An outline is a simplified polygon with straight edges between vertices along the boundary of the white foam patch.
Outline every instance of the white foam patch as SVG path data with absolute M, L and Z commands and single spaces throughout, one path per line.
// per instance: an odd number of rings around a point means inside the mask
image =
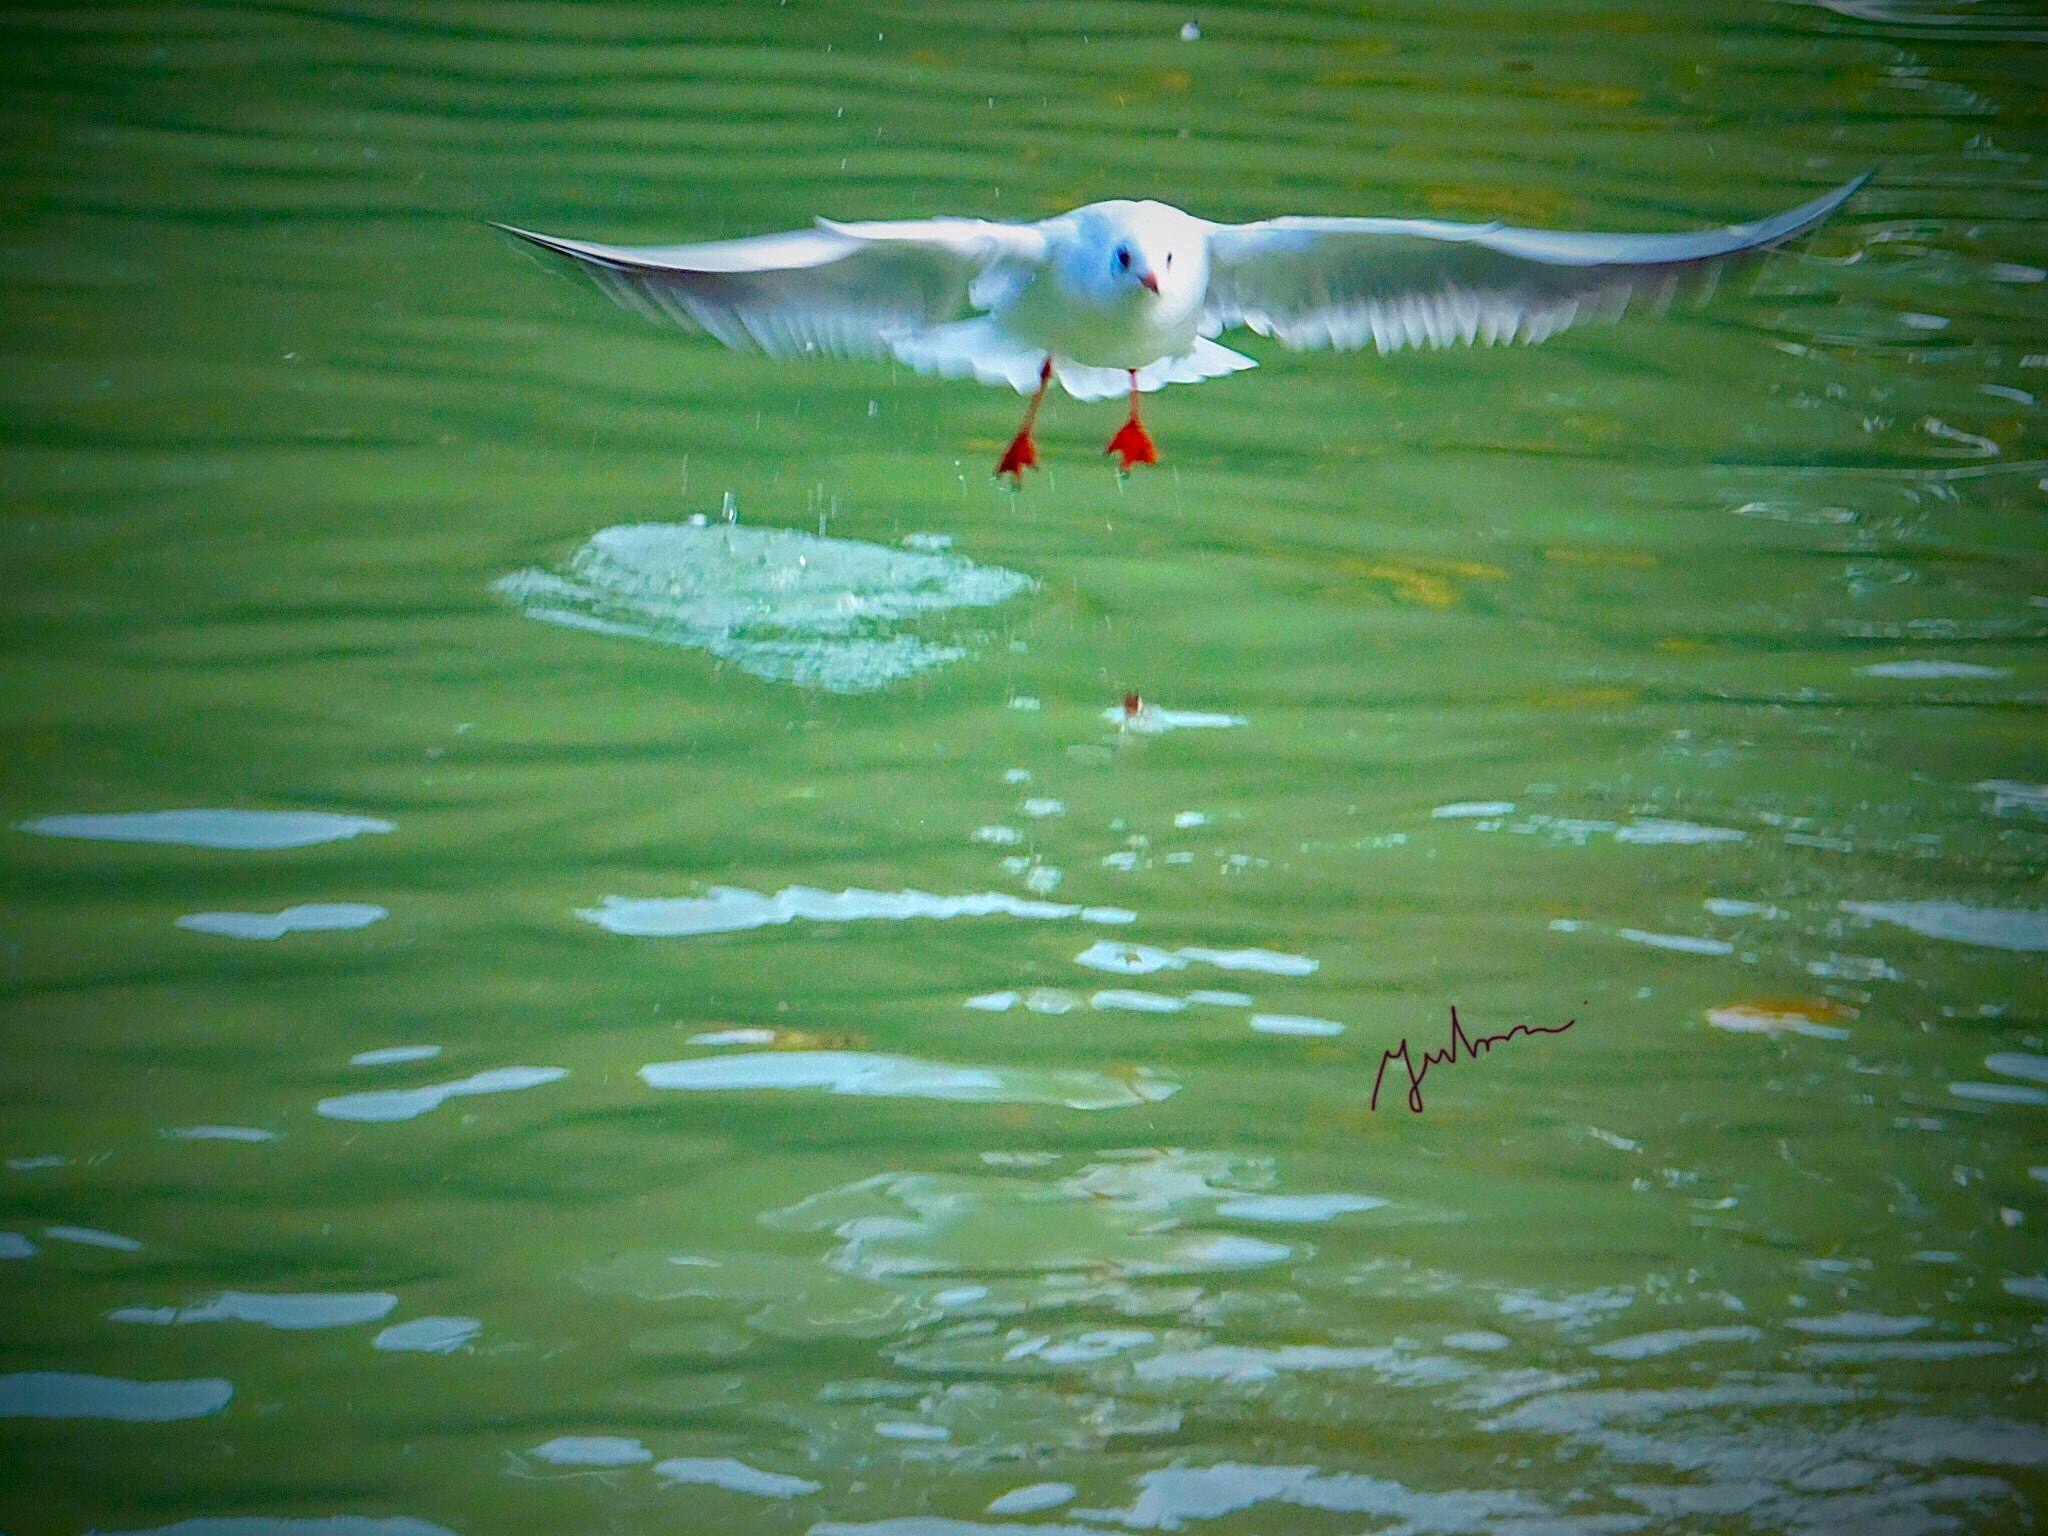
M 146 813 L 56 815 L 19 824 L 19 830 L 41 835 L 92 840 L 167 844 L 247 851 L 292 848 L 395 830 L 395 824 L 380 819 L 320 812 L 275 812 L 220 809 L 183 809 Z
M 786 1499 L 820 1491 L 822 1484 L 794 1476 L 765 1472 L 732 1458 L 672 1458 L 656 1464 L 652 1470 L 669 1484 L 691 1484 L 715 1486 L 730 1491 L 771 1498 Z
M 1347 1027 L 1341 1023 L 1312 1017 L 1280 1014 L 1254 1014 L 1249 1021 L 1252 1030 L 1265 1034 L 1286 1036 L 1325 1037 L 1341 1035 Z
M 1142 703 L 1134 714 L 1129 714 L 1119 705 L 1104 709 L 1101 718 L 1132 733 L 1144 735 L 1160 735 L 1174 730 L 1197 729 L 1222 729 L 1242 727 L 1248 724 L 1248 718 L 1234 714 L 1166 709 L 1149 703 Z
M 1733 953 L 1734 946 L 1730 942 L 1686 935 L 1663 934 L 1631 928 L 1623 928 L 1618 931 L 1618 936 L 1628 941 L 1663 950 L 1711 956 L 1723 956 Z
M 643 524 L 605 528 L 575 552 L 560 575 L 530 568 L 499 580 L 494 587 L 535 619 L 706 651 L 761 679 L 838 693 L 864 693 L 967 657 L 969 649 L 960 641 L 931 639 L 900 627 L 958 608 L 994 606 L 1035 585 L 1028 576 L 947 554 L 916 552 L 792 531 L 727 525 Z
M 1965 678 L 1988 679 L 2009 676 L 2012 669 L 1949 661 L 1916 659 L 1876 664 L 1856 669 L 1862 675 L 1885 678 L 1912 680 L 1961 679 Z
M 554 1465 L 613 1467 L 639 1464 L 653 1460 L 653 1454 L 637 1440 L 610 1436 L 589 1436 L 585 1437 L 558 1437 L 533 1448 L 530 1454 Z
M 1667 1330 L 1631 1336 L 1591 1347 L 1589 1353 L 1606 1358 L 1625 1360 L 1652 1358 L 1710 1344 L 1748 1342 L 1762 1338 L 1761 1330 L 1747 1324 L 1686 1330 Z
M 1186 1000 L 1189 1004 L 1225 1007 L 1248 1008 L 1253 1006 L 1255 999 L 1249 994 L 1231 991 L 1199 989 L 1186 993 Z
M 1013 990 L 978 995 L 965 1000 L 963 1006 L 980 1011 L 995 1012 L 1007 1011 L 1015 1006 L 1020 1000 L 1020 994 Z
M 1688 845 L 1743 841 L 1747 834 L 1741 830 L 1698 824 L 1685 821 L 1650 818 L 1637 818 L 1631 824 L 1618 828 L 1614 834 L 1615 841 L 1623 843 L 1657 845 L 1663 844 Z
M 687 937 L 785 924 L 800 918 L 823 922 L 925 918 L 941 919 L 1001 915 L 1039 920 L 1079 919 L 1095 923 L 1122 924 L 1135 921 L 1135 914 L 1122 909 L 1025 900 L 997 892 L 945 897 L 913 890 L 890 892 L 850 889 L 837 893 L 794 885 L 769 896 L 741 888 L 715 886 L 702 898 L 631 899 L 607 895 L 599 909 L 578 909 L 576 915 L 611 932 L 634 937 Z
M 68 1224 L 56 1224 L 44 1228 L 44 1237 L 73 1244 L 127 1252 L 141 1251 L 143 1245 L 141 1241 L 127 1236 L 98 1229 Z
M 352 1066 L 377 1066 L 399 1064 L 432 1059 L 438 1057 L 443 1049 L 440 1045 L 415 1045 L 378 1048 L 357 1053 L 349 1059 Z
M 1230 971 L 1243 971 L 1290 976 L 1305 976 L 1316 971 L 1319 962 L 1306 957 L 1260 949 L 1220 950 L 1195 946 L 1169 951 L 1146 945 L 1099 941 L 1076 956 L 1076 963 L 1105 972 L 1130 975 L 1149 974 L 1166 969 L 1185 969 L 1189 964 L 1199 963 Z
M 274 914 L 231 911 L 203 912 L 181 916 L 175 920 L 176 927 L 215 936 L 249 940 L 277 940 L 288 933 L 304 931 L 343 931 L 364 928 L 388 916 L 387 909 L 375 905 L 352 903 L 294 905 Z
M 362 1122 L 385 1122 L 412 1119 L 436 1109 L 449 1098 L 520 1090 L 553 1082 L 567 1075 L 567 1068 L 514 1066 L 489 1070 L 455 1082 L 407 1089 L 376 1091 L 344 1095 L 321 1100 L 316 1107 L 318 1114 L 329 1118 Z
M 1390 1203 L 1384 1199 L 1343 1192 L 1310 1195 L 1256 1195 L 1226 1200 L 1215 1208 L 1219 1216 L 1243 1220 L 1293 1224 L 1322 1223 L 1341 1215 L 1378 1208 Z
M 1515 811 L 1517 803 L 1504 801 L 1469 801 L 1448 804 L 1436 807 L 1430 812 L 1433 819 L 1485 819 L 1509 815 Z
M 218 1322 L 247 1322 L 282 1330 L 304 1330 L 354 1326 L 382 1319 L 396 1307 L 397 1297 L 390 1293 L 332 1293 L 268 1294 L 228 1291 L 203 1303 L 182 1308 L 119 1308 L 107 1314 L 110 1320 L 135 1324 L 176 1325 Z
M 269 1142 L 279 1138 L 276 1132 L 258 1128 L 227 1125 L 196 1125 L 166 1129 L 164 1134 L 171 1139 L 186 1140 L 219 1140 L 249 1143 Z
M 427 1316 L 384 1328 L 374 1338 L 373 1347 L 381 1351 L 396 1352 L 450 1353 L 468 1343 L 481 1332 L 482 1324 L 478 1319 L 459 1316 Z
M 1179 1090 L 1177 1083 L 1141 1068 L 1123 1078 L 1082 1071 L 961 1066 L 898 1056 L 856 1052 L 816 1051 L 753 1053 L 646 1065 L 638 1074 L 651 1088 L 695 1091 L 811 1090 L 851 1096 L 922 1098 L 963 1102 L 1055 1104 L 1082 1110 L 1120 1108 L 1162 1100 Z
M 0 1231 L 0 1259 L 22 1259 L 33 1257 L 38 1251 L 37 1245 L 24 1234 L 11 1231 Z
M 1930 937 L 1986 947 L 2027 952 L 2048 951 L 2048 909 L 2009 909 L 1972 907 L 1953 900 L 1841 903 L 1842 910 L 1874 920 L 1890 923 Z
M 2008 1276 L 2001 1281 L 2002 1287 L 2008 1294 L 2039 1302 L 2048 1303 L 2048 1276 Z
M 165 1422 L 201 1417 L 221 1410 L 233 1396 L 232 1383 L 218 1378 L 142 1381 L 80 1373 L 43 1371 L 0 1375 L 0 1416 L 60 1419 L 88 1418 L 136 1422 Z

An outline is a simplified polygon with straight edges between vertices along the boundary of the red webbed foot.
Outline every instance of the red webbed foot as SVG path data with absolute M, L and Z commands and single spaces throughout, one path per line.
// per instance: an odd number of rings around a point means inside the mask
M 1023 469 L 1038 465 L 1038 458 L 1032 434 L 1027 430 L 1018 434 L 1012 441 L 1003 456 L 995 473 L 998 477 L 1009 475 L 1021 486 Z
M 1137 463 L 1158 464 L 1158 454 L 1152 438 L 1139 420 L 1134 418 L 1126 421 L 1103 451 L 1121 456 L 1120 471 L 1126 473 Z

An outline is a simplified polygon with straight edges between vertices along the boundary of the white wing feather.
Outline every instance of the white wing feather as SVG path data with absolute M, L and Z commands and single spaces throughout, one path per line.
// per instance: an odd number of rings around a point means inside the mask
M 900 340 L 966 314 L 978 281 L 992 269 L 1038 258 L 1044 239 L 1036 228 L 966 218 L 867 224 L 831 224 L 812 230 L 696 245 L 643 247 L 602 245 L 497 225 L 543 249 L 572 258 L 615 300 L 648 316 L 703 330 L 730 347 L 782 356 L 819 354 L 848 357 L 888 356 Z
M 1638 293 L 1651 292 L 1661 306 L 1684 288 L 1708 291 L 1730 264 L 1775 248 L 1816 226 L 1863 184 L 1863 177 L 1776 217 L 1717 230 L 1673 235 L 1634 235 L 1528 230 L 1499 225 L 1399 219 L 1291 217 L 1213 229 L 1210 238 L 1211 274 L 1202 324 L 1208 336 L 1239 323 L 1294 348 L 1356 349 L 1370 342 L 1384 353 L 1411 346 L 1540 341 L 1582 319 L 1618 316 Z

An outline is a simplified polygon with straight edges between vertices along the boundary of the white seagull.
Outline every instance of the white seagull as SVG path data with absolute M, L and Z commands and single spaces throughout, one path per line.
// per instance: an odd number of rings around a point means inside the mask
M 1640 292 L 1664 306 L 1682 288 L 1708 293 L 1728 264 L 1773 249 L 1816 227 L 1864 183 L 1863 176 L 1796 208 L 1757 222 L 1680 235 L 1585 233 L 1395 218 L 1281 217 L 1243 225 L 1216 224 L 1159 201 L 1105 200 L 1029 225 L 957 217 L 845 224 L 822 219 L 814 229 L 696 245 L 618 247 L 495 226 L 579 263 L 613 298 L 652 317 L 702 329 L 730 347 L 781 356 L 892 357 L 920 371 L 1007 385 L 1030 397 L 1023 424 L 995 472 L 1016 478 L 1037 462 L 1032 425 L 1051 380 L 1084 402 L 1129 392 L 1130 416 L 1108 445 L 1125 470 L 1158 457 L 1138 414 L 1140 394 L 1257 366 L 1212 338 L 1240 324 L 1294 349 L 1429 346 L 1539 341 L 1585 318 L 1616 318 Z

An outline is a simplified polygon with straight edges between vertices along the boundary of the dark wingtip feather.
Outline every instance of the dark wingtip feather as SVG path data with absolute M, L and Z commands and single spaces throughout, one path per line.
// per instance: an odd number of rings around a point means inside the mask
M 586 249 L 573 242 L 493 220 L 484 220 L 488 226 L 518 238 L 541 249 L 582 262 L 587 262 L 594 259 Z

